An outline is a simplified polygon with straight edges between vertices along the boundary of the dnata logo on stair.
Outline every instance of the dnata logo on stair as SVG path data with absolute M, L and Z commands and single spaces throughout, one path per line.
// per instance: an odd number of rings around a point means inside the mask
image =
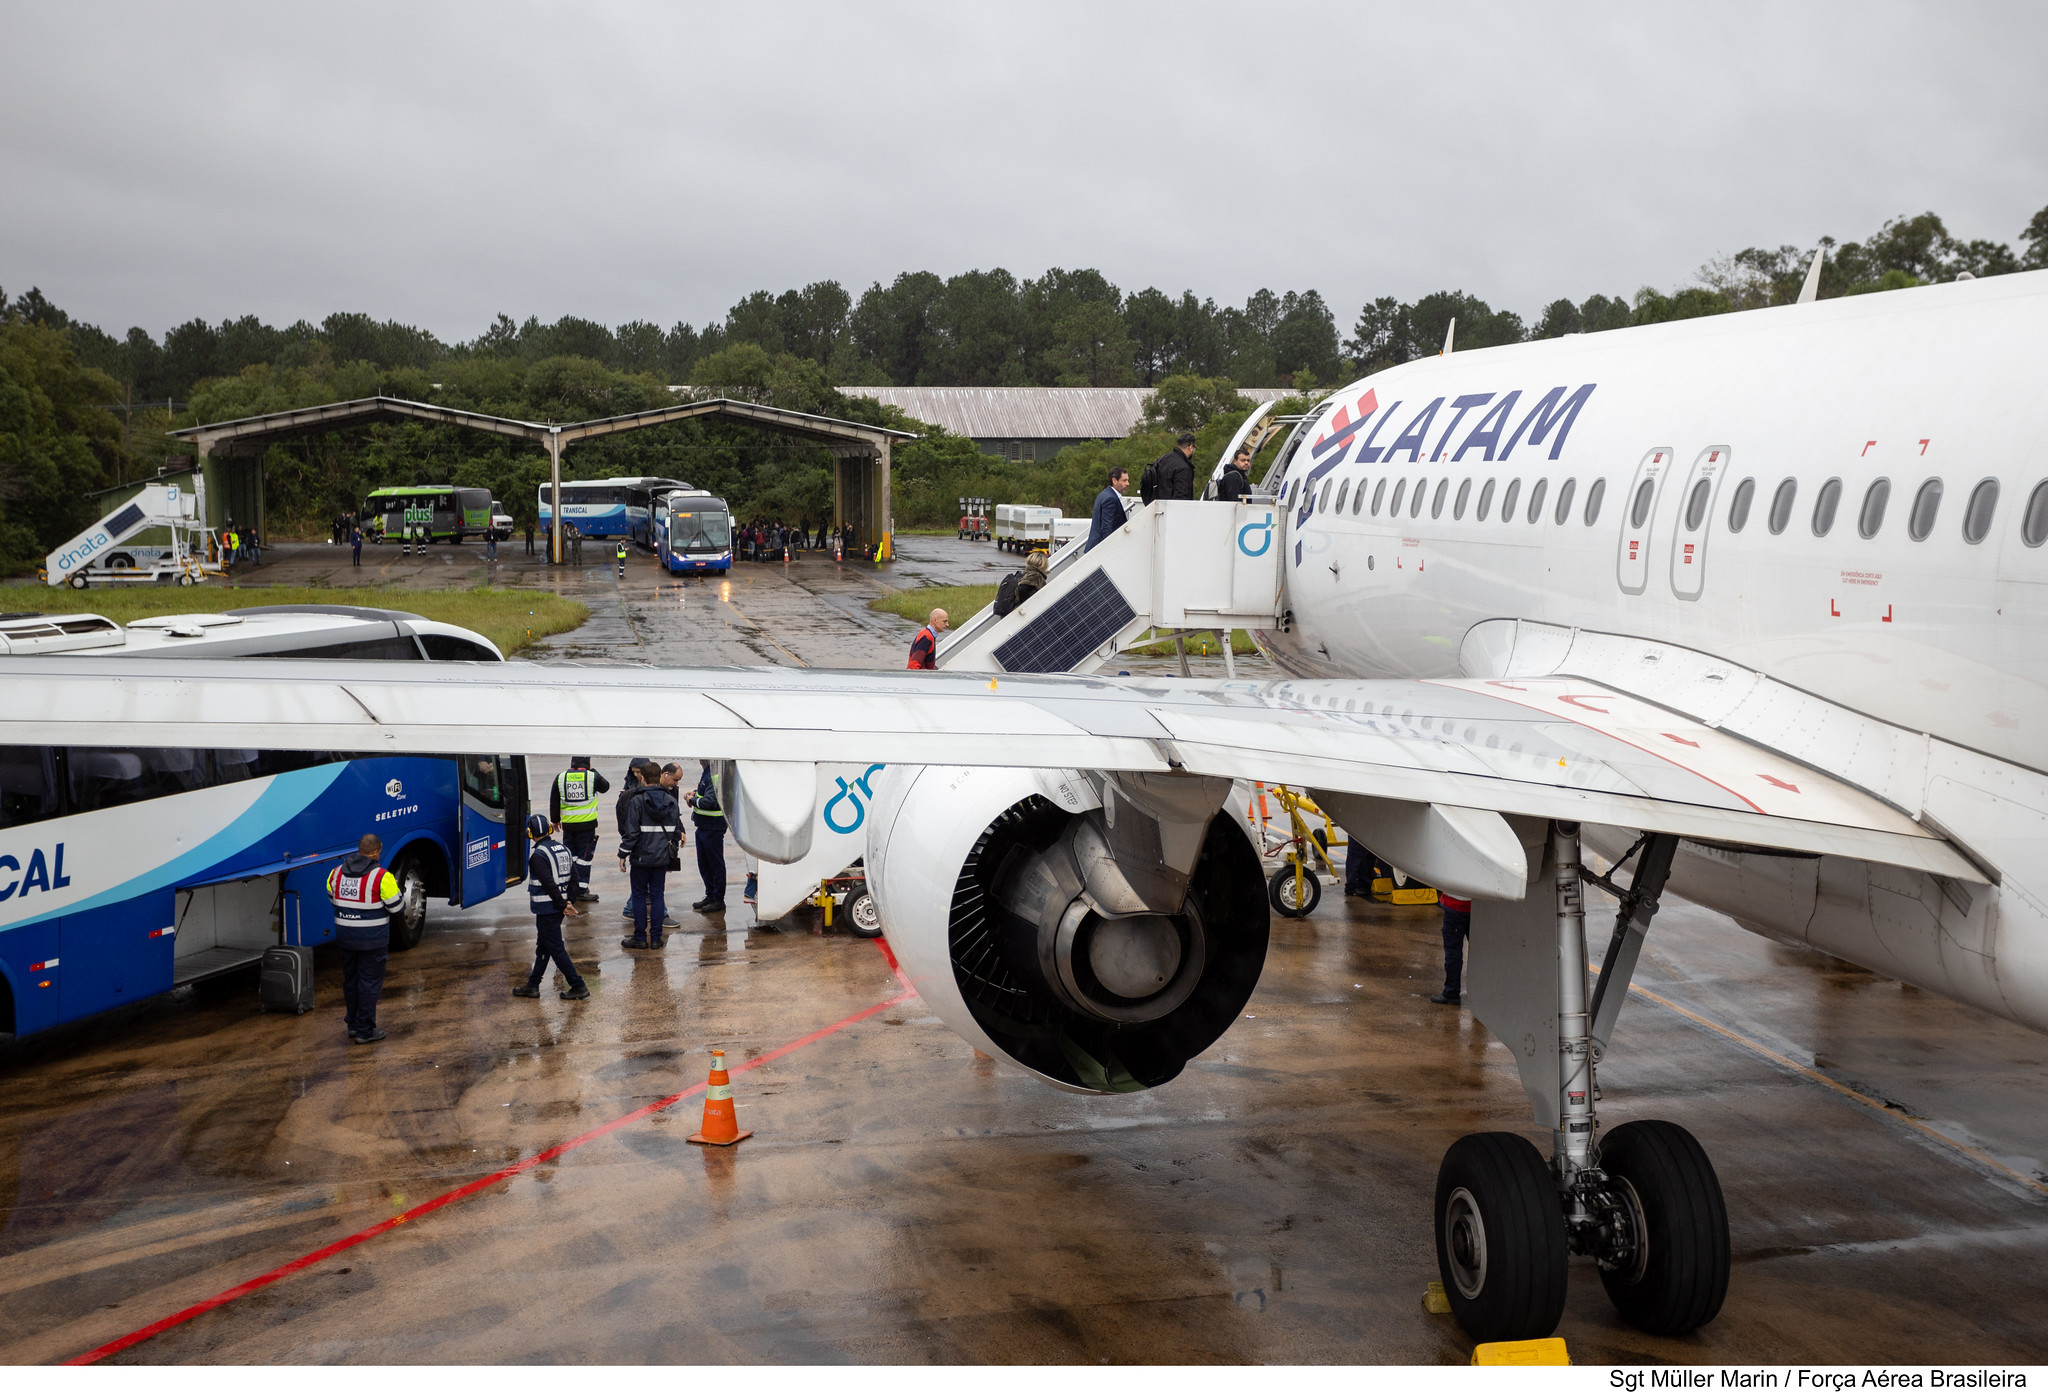
M 0 853 L 0 901 L 8 900 L 18 893 L 24 896 L 38 890 L 45 892 L 67 887 L 72 883 L 64 868 L 65 845 L 58 842 L 50 853 L 41 848 L 34 848 L 29 853 L 26 866 L 14 855 Z
M 75 547 L 57 557 L 57 569 L 61 572 L 68 572 L 76 567 L 86 563 L 100 550 L 111 544 L 112 538 L 102 530 L 80 541 Z
M 1237 544 L 1240 551 L 1248 557 L 1261 557 L 1271 549 L 1275 516 L 1268 511 L 1261 520 L 1245 524 L 1237 533 Z M 1252 545 L 1256 533 L 1256 546 Z

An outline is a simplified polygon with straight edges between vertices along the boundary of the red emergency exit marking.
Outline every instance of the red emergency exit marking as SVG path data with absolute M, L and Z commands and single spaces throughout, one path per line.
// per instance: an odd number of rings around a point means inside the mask
M 1835 600 L 1830 599 L 1830 613 L 1831 617 L 1841 617 Z
M 1693 564 L 1693 556 L 1695 548 L 1695 544 L 1687 542 L 1684 546 L 1683 564 L 1688 565 Z
M 1892 606 L 1888 604 L 1880 622 L 1885 623 L 1893 623 Z
M 1797 785 L 1767 774 L 1757 776 L 1762 780 L 1778 788 L 1796 793 L 1800 792 Z
M 1638 551 L 1640 544 L 1639 539 L 1630 539 L 1628 545 L 1628 556 L 1631 561 L 1637 559 Z
M 1868 440 L 1862 450 L 1861 455 L 1867 455 L 1868 451 L 1877 443 L 1875 440 Z
M 1719 451 L 1711 451 L 1709 457 L 1709 462 L 1713 463 L 1718 461 L 1719 455 Z

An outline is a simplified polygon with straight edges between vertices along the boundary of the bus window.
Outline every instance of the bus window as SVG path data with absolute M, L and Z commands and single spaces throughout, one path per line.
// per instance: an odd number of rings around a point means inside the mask
M 401 635 L 354 641 L 309 648 L 282 650 L 270 656 L 298 659 L 420 660 L 420 648 L 411 636 Z
M 205 787 L 206 761 L 197 752 L 179 748 L 101 748 L 71 747 L 65 752 L 70 796 L 70 812 L 79 813 L 105 809 Z
M 60 799 L 53 754 L 48 749 L 16 746 L 0 747 L 0 829 L 19 826 L 56 816 L 60 809 Z
M 453 635 L 428 633 L 417 635 L 429 659 L 439 661 L 480 661 L 499 662 L 498 655 L 476 642 Z
M 462 785 L 465 793 L 491 808 L 502 808 L 504 804 L 499 759 L 494 756 L 464 756 L 460 761 Z

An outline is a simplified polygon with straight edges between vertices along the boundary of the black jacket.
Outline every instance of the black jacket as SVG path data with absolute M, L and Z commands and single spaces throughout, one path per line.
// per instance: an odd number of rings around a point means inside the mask
M 667 868 L 674 858 L 677 840 L 680 834 L 680 807 L 667 789 L 656 785 L 639 788 L 626 802 L 620 843 L 635 866 Z
M 1226 465 L 1217 485 L 1217 498 L 1221 501 L 1236 501 L 1249 492 L 1250 486 L 1247 476 L 1233 464 Z
M 1194 474 L 1191 460 L 1176 447 L 1170 450 L 1150 467 L 1154 480 L 1153 499 L 1158 500 L 1192 500 L 1194 496 L 1193 486 Z

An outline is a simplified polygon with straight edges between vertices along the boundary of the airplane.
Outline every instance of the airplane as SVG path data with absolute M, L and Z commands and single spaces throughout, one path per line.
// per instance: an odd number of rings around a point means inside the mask
M 482 749 L 632 755 L 654 743 L 718 761 L 731 830 L 754 855 L 789 863 L 809 849 L 823 764 L 861 767 L 870 884 L 897 959 L 935 1013 L 975 1045 L 1064 1088 L 1112 1094 L 1164 1085 L 1236 1020 L 1259 979 L 1270 921 L 1260 860 L 1227 801 L 1234 779 L 1298 784 L 1380 856 L 1473 903 L 1467 1004 L 1513 1053 L 1550 1156 L 1518 1132 L 1457 1140 L 1439 1167 L 1433 1236 L 1452 1314 L 1476 1340 L 1537 1338 L 1556 1329 L 1572 1256 L 1591 1259 L 1621 1316 L 1654 1334 L 1696 1330 L 1721 1309 L 1731 1268 L 1725 1200 L 1711 1160 L 1680 1124 L 1644 1120 L 1602 1131 L 1598 1074 L 1661 895 L 1677 893 L 1768 937 L 1809 946 L 2036 1029 L 2048 1030 L 2048 415 L 2034 379 L 2048 359 L 2048 272 L 2033 272 L 1444 355 L 1392 367 L 1332 392 L 1299 422 L 1250 500 L 1148 504 L 1126 527 L 1233 506 L 1277 562 L 1272 620 L 1255 635 L 1284 678 L 1226 681 L 1023 673 L 410 665 L 47 658 L 0 658 L 0 741 L 418 752 Z M 1587 885 L 1620 899 L 1596 986 L 1588 969 Z M 104 880 L 74 848 L 73 895 Z

